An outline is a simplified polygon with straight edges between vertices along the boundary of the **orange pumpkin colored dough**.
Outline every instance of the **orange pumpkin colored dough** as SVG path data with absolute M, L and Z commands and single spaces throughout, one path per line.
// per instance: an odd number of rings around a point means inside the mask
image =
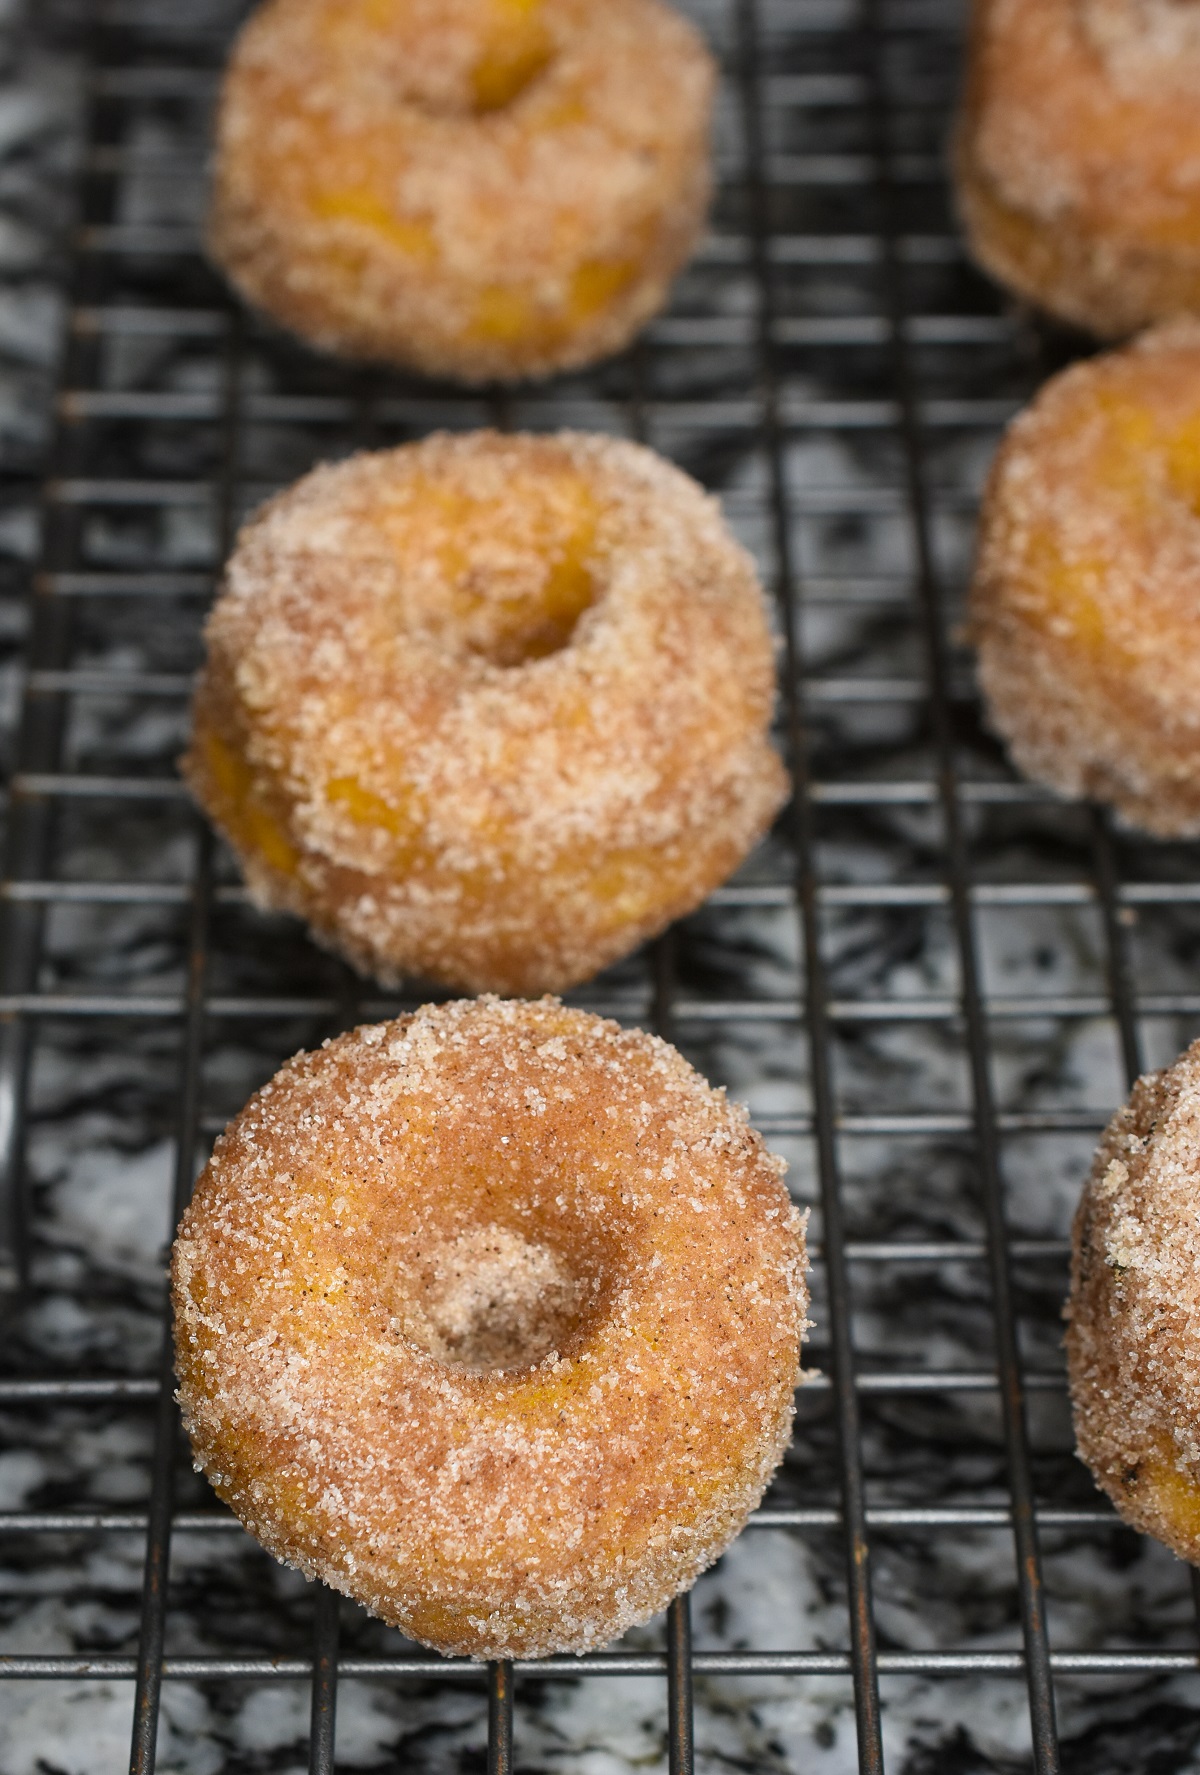
M 985 492 L 971 610 L 981 683 L 991 720 L 1025 773 L 1056 788 L 1110 802 L 1129 824 L 1166 837 L 1200 834 L 1200 322 L 1165 324 L 1126 348 L 1079 364 L 1051 380 L 1008 431 Z
M 1001 281 L 1065 320 L 1104 337 L 1119 337 L 1180 313 L 1200 313 L 1200 0 L 975 0 L 965 91 L 955 143 L 959 206 L 974 255 Z
M 196 1458 L 217 1490 L 271 1553 L 361 1602 L 412 1637 L 446 1651 L 493 1658 L 588 1650 L 657 1612 L 721 1553 L 757 1504 L 789 1439 L 806 1302 L 804 1227 L 758 1134 L 664 1042 L 548 1001 L 483 1000 L 428 1007 L 396 1022 L 362 1028 L 290 1061 L 229 1126 L 200 1180 L 174 1246 L 173 1277 L 180 1398 Z
M 518 993 L 556 990 L 587 978 L 699 903 L 738 865 L 772 820 L 786 792 L 786 775 L 766 736 L 774 700 L 773 648 L 763 596 L 751 563 L 697 484 L 648 450 L 621 440 L 568 433 L 540 436 L 445 435 L 316 470 L 265 508 L 242 532 L 210 622 L 185 772 L 199 800 L 239 855 L 256 901 L 304 916 L 319 939 L 384 981 L 415 974 L 450 986 Z
M 249 300 L 319 347 L 473 382 L 529 377 L 589 362 L 620 349 L 664 302 L 670 282 L 691 252 L 703 225 L 711 185 L 708 134 L 714 79 L 712 59 L 691 25 L 658 0 L 267 0 L 244 28 L 232 53 L 220 103 L 209 241 L 213 256 Z

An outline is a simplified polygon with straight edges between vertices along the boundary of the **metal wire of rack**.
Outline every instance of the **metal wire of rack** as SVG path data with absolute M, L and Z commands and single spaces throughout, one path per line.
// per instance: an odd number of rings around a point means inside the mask
M 1172 1052 L 1200 1020 L 1200 861 L 1193 847 L 1139 845 L 1012 776 L 980 727 L 955 630 L 980 467 L 1003 419 L 1073 347 L 1007 304 L 965 265 L 946 197 L 942 150 L 963 25 L 959 0 L 707 0 L 693 9 L 722 55 L 721 192 L 712 233 L 667 315 L 618 363 L 538 389 L 475 395 L 321 363 L 240 310 L 199 255 L 197 173 L 217 69 L 239 7 L 95 3 L 68 34 L 85 90 L 56 423 L 44 477 L 0 899 L 0 1281 L 14 1305 L 0 1397 L 7 1447 L 45 1449 L 95 1416 L 145 1425 L 136 1498 L 65 1485 L 0 1513 L 0 1534 L 24 1572 L 98 1542 L 132 1540 L 142 1566 L 136 1621 L 72 1652 L 3 1643 L 0 1678 L 124 1682 L 134 1705 L 132 1769 L 154 1770 L 165 1684 L 309 1683 L 309 1768 L 333 1768 L 338 1687 L 351 1680 L 486 1687 L 488 1771 L 522 1763 L 520 1697 L 542 1683 L 639 1676 L 665 1684 L 663 1738 L 672 1775 L 692 1770 L 702 1685 L 726 1679 L 836 1680 L 852 1700 L 859 1768 L 964 1769 L 962 1704 L 946 1702 L 945 1762 L 888 1741 L 889 1684 L 1024 1684 L 1028 1758 L 1041 1775 L 1060 1766 L 1056 1703 L 1067 1697 L 1076 1752 L 1115 1709 L 1125 1721 L 1199 1666 L 1180 1568 L 1153 1566 L 1161 1610 L 1136 1631 L 1062 1607 L 1078 1636 L 1056 1630 L 1047 1596 L 1068 1597 L 1060 1546 L 1104 1569 L 1121 1529 L 1071 1463 L 1053 1325 L 1064 1282 L 1065 1222 L 1014 1203 L 1013 1169 L 1037 1176 L 1039 1140 L 1077 1168 L 1127 1080 Z M 802 1393 L 793 1463 L 750 1528 L 823 1544 L 837 1628 L 809 1645 L 720 1644 L 682 1598 L 661 1633 L 580 1659 L 458 1664 L 379 1638 L 321 1589 L 280 1603 L 278 1634 L 253 1651 L 194 1584 L 188 1633 L 173 1626 L 189 1559 L 242 1533 L 191 1481 L 180 1445 L 161 1286 L 137 1277 L 134 1304 L 96 1294 L 85 1251 L 64 1252 L 42 1140 L 71 1067 L 98 1071 L 84 1114 L 169 1141 L 171 1215 L 179 1214 L 207 1142 L 246 1092 L 301 1042 L 401 1008 L 254 911 L 172 775 L 205 601 L 240 517 L 274 484 L 347 449 L 476 424 L 612 427 L 657 445 L 716 488 L 779 597 L 784 733 L 797 791 L 781 832 L 707 910 L 580 996 L 592 1008 L 657 1026 L 717 1079 L 767 1081 L 754 1119 L 789 1156 L 818 1244 L 816 1373 Z M 912 1644 L 896 1625 L 891 1565 L 975 1533 L 988 1537 L 999 1611 L 988 1633 Z M 1200 1733 L 1195 1696 L 1179 1705 L 1170 1767 L 1182 1766 Z M 67 1357 L 44 1329 L 68 1297 L 84 1325 Z M 1097 1677 L 1107 1697 L 1087 1719 L 1071 1697 Z M 1063 1086 L 1085 1031 L 1095 1073 Z M 787 1745 L 764 1752 L 763 1767 L 800 1766 Z

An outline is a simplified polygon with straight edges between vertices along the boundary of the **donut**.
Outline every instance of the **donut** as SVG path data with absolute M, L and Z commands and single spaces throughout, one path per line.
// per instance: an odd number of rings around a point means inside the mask
M 1140 1079 L 1102 1138 L 1075 1218 L 1067 1341 L 1070 1382 L 1078 1452 L 1126 1522 L 1155 1536 L 1186 1560 L 1200 1564 L 1200 1166 L 1200 1041 L 1166 1070 Z
M 489 998 L 425 1007 L 407 1018 L 355 1030 L 287 1062 L 222 1135 L 180 1225 L 172 1260 L 179 1395 L 196 1459 L 217 1491 L 270 1553 L 349 1596 L 423 1644 L 476 1657 L 537 1656 L 598 1646 L 654 1614 L 719 1556 L 759 1501 L 789 1439 L 806 1302 L 804 1226 L 759 1135 L 668 1043 L 545 999 L 532 1003 Z
M 1111 803 L 1128 824 L 1165 837 L 1200 834 L 1200 323 L 1164 324 L 1130 346 L 1078 365 L 1052 379 L 1006 434 L 985 493 L 971 605 L 971 632 L 979 648 L 979 674 L 991 721 L 1026 774 L 1057 789 Z
M 690 24 L 657 0 L 270 0 L 241 30 L 228 65 L 219 106 L 208 242 L 212 256 L 246 298 L 318 348 L 472 382 L 537 377 L 619 351 L 660 307 L 703 227 L 711 186 L 708 138 L 715 74 L 711 56 Z
M 1103 337 L 1123 337 L 1154 321 L 1200 310 L 1200 7 L 1195 0 L 976 0 L 963 102 L 956 133 L 955 161 L 959 208 L 974 256 L 999 280 L 1060 318 Z
M 412 973 L 451 987 L 531 995 L 585 979 L 697 904 L 736 867 L 770 822 L 785 795 L 785 773 L 766 736 L 774 699 L 773 651 L 764 602 L 752 565 L 696 483 L 645 449 L 624 441 L 567 433 L 541 438 L 483 433 L 440 437 L 318 469 L 265 508 L 241 534 L 210 622 L 185 772 L 198 798 L 240 857 L 255 901 L 307 918 L 317 938 L 386 983 Z

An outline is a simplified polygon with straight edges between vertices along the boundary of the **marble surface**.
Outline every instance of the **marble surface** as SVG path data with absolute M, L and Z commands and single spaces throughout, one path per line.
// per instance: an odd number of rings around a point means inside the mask
M 807 592 L 799 625 L 812 689 L 813 774 L 826 785 L 933 782 L 912 532 L 886 351 L 860 45 L 844 0 L 763 0 L 770 157 L 790 541 Z M 102 88 L 85 220 L 128 230 L 194 230 L 202 210 L 207 84 L 198 77 L 241 8 L 224 0 L 42 7 L 0 5 L 0 460 L 0 720 L 9 749 L 19 708 L 25 581 L 39 550 L 37 479 L 48 461 L 85 98 L 80 27 L 102 16 L 101 55 L 193 71 L 192 86 Z M 630 359 L 497 401 L 338 368 L 253 325 L 245 343 L 236 495 L 243 509 L 323 456 L 452 424 L 630 426 L 722 494 L 732 522 L 774 576 L 768 465 L 761 428 L 738 90 L 722 90 L 715 241 L 680 282 L 672 312 Z M 35 1046 L 27 1158 L 34 1200 L 34 1292 L 4 1342 L 7 1373 L 149 1374 L 157 1356 L 180 1074 L 179 1020 L 162 1017 L 45 1019 Z M 1004 417 L 1072 347 L 1002 301 L 956 248 L 941 162 L 964 22 L 957 0 L 894 0 L 885 57 L 923 417 L 933 545 L 951 630 L 958 620 L 979 485 Z M 1113 1017 L 1026 1006 L 989 1024 L 1012 1236 L 1051 1244 L 1015 1265 L 1023 1352 L 1043 1384 L 1029 1395 L 1038 1493 L 1046 1506 L 1099 1502 L 1073 1455 L 1061 1378 L 1062 1244 L 1096 1129 L 1126 1089 Z M 839 1023 L 832 1051 L 843 1200 L 852 1239 L 979 1239 L 982 1226 L 964 1039 L 952 1019 L 868 1015 Z M 751 905 L 717 900 L 675 933 L 673 1034 L 695 1064 L 748 1103 L 789 1161 L 797 1199 L 817 1203 L 811 1095 L 792 859 L 782 830 L 743 871 Z M 837 1001 L 954 1000 L 960 986 L 936 799 L 825 799 L 818 818 L 825 965 Z M 977 797 L 966 802 L 983 985 L 998 1000 L 1109 997 L 1091 825 L 1084 809 Z M 255 916 L 229 891 L 214 914 L 207 982 L 212 995 L 298 994 L 332 1002 L 320 1016 L 213 1016 L 206 1031 L 202 1086 L 206 1139 L 286 1054 L 357 1018 L 374 997 L 284 922 Z M 904 1529 L 873 1537 L 876 1619 L 883 1648 L 986 1651 L 1020 1646 L 1014 1558 L 1007 1531 Z M 138 1535 L 7 1537 L 0 1553 L 0 1652 L 129 1651 L 136 1645 L 141 1566 Z M 696 1644 L 713 1650 L 846 1647 L 844 1551 L 836 1533 L 750 1529 L 694 1592 Z M 1187 1572 L 1155 1544 L 1106 1525 L 1044 1535 L 1052 1642 L 1059 1650 L 1195 1646 L 1196 1624 Z M 861 1451 L 872 1505 L 1002 1504 L 1006 1471 L 994 1392 L 867 1395 Z M 703 1678 L 695 1717 L 699 1769 L 841 1774 L 858 1766 L 848 1678 Z M 144 1506 L 149 1488 L 150 1414 L 107 1408 L 0 1412 L 0 1509 Z M 307 1654 L 313 1594 L 238 1533 L 178 1536 L 167 1641 L 171 1653 Z M 856 1351 L 862 1368 L 976 1369 L 992 1362 L 993 1327 L 982 1265 L 859 1261 L 852 1270 Z M 1029 1766 L 1029 1710 L 1019 1677 L 986 1675 L 883 1679 L 885 1756 L 894 1775 L 970 1775 Z M 518 1691 L 517 1767 L 611 1775 L 665 1764 L 665 1685 L 649 1678 L 525 1682 Z M 1057 1698 L 1067 1766 L 1080 1772 L 1200 1768 L 1200 1684 L 1194 1676 L 1059 1680 Z M 309 1713 L 304 1684 L 167 1684 L 159 1765 L 182 1775 L 302 1770 Z M 336 1753 L 346 1768 L 476 1772 L 484 1766 L 485 1706 L 478 1683 L 342 1683 Z M 46 920 L 43 989 L 178 996 L 185 977 L 186 906 L 59 904 Z M 129 1754 L 128 1683 L 6 1683 L 0 1703 L 1 1775 L 116 1772 Z M 65 879 L 180 886 L 191 879 L 198 828 L 181 799 L 66 806 L 56 832 L 53 871 Z M 99 500 L 82 507 L 71 559 L 80 570 L 211 574 L 221 549 L 215 501 L 202 492 L 152 509 Z M 186 675 L 197 660 L 204 592 L 76 600 L 73 665 Z M 1200 988 L 1200 914 L 1165 889 L 1200 879 L 1197 849 L 1117 840 L 1122 877 L 1164 887 L 1127 925 L 1138 990 L 1165 995 Z M 169 778 L 186 729 L 183 695 L 76 697 L 64 741 L 67 769 Z M 72 474 L 211 483 L 221 458 L 217 423 L 95 421 L 74 435 Z M 225 367 L 211 331 L 173 337 L 142 328 L 102 339 L 86 367 L 100 390 L 220 398 Z M 87 301 L 222 313 L 221 286 L 196 255 L 98 251 L 86 265 Z M 770 1501 L 835 1505 L 839 1478 L 830 1392 L 801 1393 L 796 1440 Z M 962 780 L 1000 787 L 1014 780 L 972 708 L 969 659 L 955 653 L 954 710 Z M 653 1012 L 650 968 L 638 956 L 578 996 L 640 1022 Z M 1196 1031 L 1196 1019 L 1163 1013 L 1140 1022 L 1146 1065 L 1169 1059 Z M 732 68 L 737 44 L 734 6 L 708 0 L 694 12 Z M 403 1643 L 347 1605 L 345 1647 L 370 1652 Z M 827 1360 L 826 1292 L 817 1267 L 812 1364 Z M 836 255 L 803 247 L 823 233 L 867 242 Z M 296 420 L 282 402 L 302 396 L 336 403 Z M 915 884 L 927 892 L 900 906 L 878 891 Z M 1042 887 L 1038 905 L 1013 904 L 1014 888 Z M 661 1645 L 660 1622 L 627 1643 Z M 900 1134 L 885 1119 L 932 1118 Z

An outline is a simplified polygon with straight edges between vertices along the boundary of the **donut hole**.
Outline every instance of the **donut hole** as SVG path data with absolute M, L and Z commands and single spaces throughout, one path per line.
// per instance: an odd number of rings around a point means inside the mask
M 476 61 L 471 71 L 472 115 L 484 116 L 508 109 L 547 72 L 554 59 L 554 46 L 549 34 L 535 16 L 518 19 L 512 30 L 497 35 Z
M 383 17 L 393 53 L 387 75 L 400 102 L 432 117 L 457 120 L 488 116 L 508 110 L 547 72 L 556 57 L 557 44 L 544 19 L 545 0 L 455 0 L 421 4 L 421 0 L 384 0 L 374 16 Z M 359 53 L 380 48 L 359 36 Z
M 409 1280 L 408 1296 L 400 1317 L 405 1335 L 445 1365 L 477 1371 L 529 1368 L 553 1353 L 568 1353 L 586 1335 L 610 1289 L 603 1266 L 569 1261 L 560 1250 L 501 1224 L 471 1227 L 432 1249 Z
M 550 467 L 509 474 L 502 488 L 477 492 L 417 479 L 408 486 L 403 503 L 381 517 L 405 570 L 396 619 L 403 630 L 423 629 L 460 656 L 474 656 L 499 667 L 514 668 L 545 658 L 567 647 L 582 616 L 599 598 L 602 586 L 596 543 L 599 512 L 595 498 L 581 476 Z
M 598 586 L 585 555 L 569 544 L 552 557 L 530 564 L 530 571 L 491 578 L 484 572 L 463 588 L 474 607 L 464 612 L 463 639 L 467 650 L 497 666 L 513 669 L 550 656 L 568 647 L 581 617 L 595 601 Z

